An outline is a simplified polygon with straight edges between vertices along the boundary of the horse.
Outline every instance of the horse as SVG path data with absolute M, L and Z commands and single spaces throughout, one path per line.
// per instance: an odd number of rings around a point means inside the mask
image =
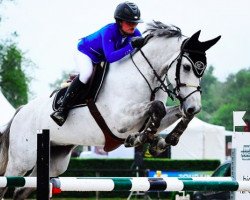
M 115 136 L 125 140 L 125 147 L 137 146 L 149 141 L 152 154 L 162 152 L 169 145 L 176 145 L 181 135 L 190 121 L 201 109 L 201 94 L 200 81 L 206 67 L 206 56 L 205 52 L 219 40 L 220 36 L 204 42 L 198 41 L 201 30 L 197 32 L 188 38 L 182 35 L 181 31 L 178 27 L 155 21 L 148 24 L 145 34 L 147 34 L 145 44 L 141 49 L 110 65 L 109 71 L 105 78 L 103 86 L 100 91 L 96 104 L 106 123 Z M 55 177 L 65 172 L 68 166 L 72 150 L 77 145 L 100 146 L 105 145 L 105 136 L 86 107 L 75 108 L 70 111 L 68 118 L 64 125 L 60 128 L 49 116 L 53 112 L 52 107 L 53 98 L 45 96 L 35 99 L 18 109 L 6 128 L 0 135 L 0 176 L 24 176 L 30 170 L 29 176 L 36 176 L 36 154 L 37 130 L 49 129 L 51 133 L 51 145 L 50 176 Z M 26 199 L 34 188 L 17 188 L 12 199 L 19 200 Z M 159 132 L 165 129 L 179 119 L 181 119 L 178 125 L 165 139 L 157 136 Z M 181 103 L 177 106 L 165 106 L 166 97 L 177 98 Z M 4 195 L 7 188 L 0 188 L 0 200 Z

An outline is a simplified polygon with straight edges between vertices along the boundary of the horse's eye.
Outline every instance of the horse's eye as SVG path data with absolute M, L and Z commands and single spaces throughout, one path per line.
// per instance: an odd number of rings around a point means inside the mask
M 189 65 L 183 65 L 184 70 L 189 71 L 191 70 L 191 66 Z

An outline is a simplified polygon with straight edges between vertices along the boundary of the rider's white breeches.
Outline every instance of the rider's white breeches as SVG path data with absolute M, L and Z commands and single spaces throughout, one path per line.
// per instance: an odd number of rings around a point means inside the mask
M 79 72 L 79 79 L 81 82 L 86 84 L 90 78 L 92 74 L 93 70 L 93 64 L 91 59 L 86 55 L 78 51 L 77 53 L 76 51 L 75 58 L 74 56 L 75 60 L 76 66 Z

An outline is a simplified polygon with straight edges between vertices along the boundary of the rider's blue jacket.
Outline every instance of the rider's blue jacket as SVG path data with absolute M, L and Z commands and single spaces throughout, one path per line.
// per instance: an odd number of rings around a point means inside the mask
M 121 33 L 119 29 L 119 27 L 117 23 L 112 23 L 105 26 L 96 32 L 86 37 L 82 38 L 78 44 L 78 50 L 83 53 L 90 57 L 91 59 L 94 63 L 98 63 L 103 61 L 107 61 L 110 63 L 114 62 L 119 60 L 130 53 L 133 49 L 130 42 L 131 38 L 137 36 L 141 36 L 140 30 L 136 29 L 135 28 L 134 34 L 129 36 L 124 37 Z

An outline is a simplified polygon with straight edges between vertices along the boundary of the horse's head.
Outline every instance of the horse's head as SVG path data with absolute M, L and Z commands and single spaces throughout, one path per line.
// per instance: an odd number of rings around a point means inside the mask
M 207 63 L 206 60 L 206 51 L 216 43 L 220 38 L 220 36 L 208 41 L 202 42 L 201 43 L 198 39 L 201 31 L 198 31 L 189 38 L 185 39 L 182 43 L 180 50 L 176 56 L 171 61 L 168 66 L 168 78 L 174 89 L 173 91 L 175 96 L 178 98 L 181 104 L 181 110 L 185 116 L 192 116 L 198 113 L 201 109 L 201 94 L 200 81 L 206 68 Z
M 206 60 L 206 51 L 216 43 L 220 38 L 220 36 L 208 41 L 202 42 L 198 40 L 200 34 L 200 30 L 194 34 L 189 38 L 187 38 L 182 41 L 182 36 L 181 30 L 177 27 L 172 25 L 170 26 L 154 20 L 151 24 L 150 22 L 145 32 L 149 34 L 145 37 L 145 46 L 143 49 L 139 50 L 142 56 L 142 60 L 147 62 L 141 65 L 145 66 L 154 72 L 149 74 L 153 76 L 152 80 L 156 78 L 156 84 L 154 89 L 147 79 L 143 76 L 147 82 L 151 90 L 151 96 L 157 92 L 159 88 L 160 88 L 166 91 L 170 97 L 176 97 L 180 102 L 183 115 L 191 117 L 198 113 L 201 109 L 201 94 L 200 81 L 206 68 L 207 63 Z M 166 74 L 169 85 L 164 84 L 162 77 Z M 169 89 L 172 85 L 173 90 Z M 135 65 L 134 59 L 133 61 Z

